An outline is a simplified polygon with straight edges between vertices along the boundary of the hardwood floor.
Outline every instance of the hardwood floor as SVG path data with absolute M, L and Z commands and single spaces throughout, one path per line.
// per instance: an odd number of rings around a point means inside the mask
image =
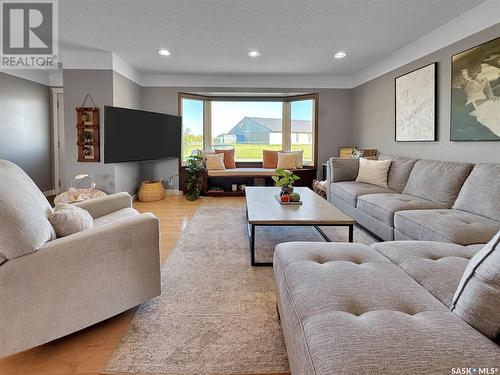
M 76 333 L 24 352 L 0 359 L 0 375 L 76 375 L 97 375 L 105 366 L 109 357 L 117 346 L 122 336 L 126 333 L 128 325 L 135 312 L 135 308 Z M 135 202 L 134 207 L 141 212 L 151 211 L 161 219 L 161 248 L 160 255 L 162 262 L 167 258 L 185 228 L 194 214 L 200 206 L 214 202 L 226 204 L 232 204 L 243 199 L 242 197 L 232 198 L 214 198 L 204 197 L 194 202 L 187 201 L 181 194 L 168 194 L 163 201 L 152 203 Z

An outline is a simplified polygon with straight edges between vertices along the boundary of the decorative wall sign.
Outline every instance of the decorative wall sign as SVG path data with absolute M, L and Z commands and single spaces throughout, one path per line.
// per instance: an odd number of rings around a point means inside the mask
M 396 78 L 395 83 L 395 139 L 397 142 L 404 141 L 436 141 L 436 73 L 437 63 L 433 63 Z
M 450 141 L 500 141 L 500 37 L 490 41 L 457 54 L 452 57 L 451 119 L 450 130 Z

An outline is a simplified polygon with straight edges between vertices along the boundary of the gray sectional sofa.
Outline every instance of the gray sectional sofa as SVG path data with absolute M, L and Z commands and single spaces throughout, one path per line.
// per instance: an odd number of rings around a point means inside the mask
M 476 164 L 430 160 L 417 160 L 397 156 L 381 155 L 379 159 L 392 160 L 388 176 L 388 188 L 355 181 L 358 173 L 359 160 L 355 159 L 347 159 L 331 158 L 327 164 L 327 199 L 333 204 L 383 240 L 422 240 L 448 242 L 464 245 L 486 243 L 500 228 L 500 164 Z
M 500 231 L 487 246 L 476 245 L 466 246 L 442 242 L 410 241 L 384 242 L 370 246 L 345 243 L 312 243 L 302 242 L 284 243 L 277 246 L 274 255 L 274 270 L 277 300 L 292 375 L 455 374 L 496 374 L 500 365 L 500 271 Z

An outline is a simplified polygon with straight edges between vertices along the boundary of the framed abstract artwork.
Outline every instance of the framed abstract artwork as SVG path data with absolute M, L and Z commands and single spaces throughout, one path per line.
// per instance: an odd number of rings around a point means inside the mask
M 395 142 L 436 141 L 436 87 L 437 63 L 433 63 L 395 78 Z
M 450 141 L 500 141 L 500 37 L 452 56 L 451 67 L 452 76 L 451 81 L 451 108 Z

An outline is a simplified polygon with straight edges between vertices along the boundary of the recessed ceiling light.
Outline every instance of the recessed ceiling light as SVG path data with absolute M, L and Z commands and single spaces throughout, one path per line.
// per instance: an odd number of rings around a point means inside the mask
M 339 52 L 335 53 L 334 57 L 337 59 L 339 59 L 343 58 L 347 56 L 346 52 L 342 51 L 337 51 Z
M 256 50 L 253 50 L 249 52 L 248 55 L 248 56 L 253 57 L 257 57 L 261 55 L 261 53 L 260 52 Z
M 163 56 L 169 56 L 170 54 L 171 53 L 167 50 L 165 49 L 161 49 L 157 51 L 158 53 L 159 54 Z

